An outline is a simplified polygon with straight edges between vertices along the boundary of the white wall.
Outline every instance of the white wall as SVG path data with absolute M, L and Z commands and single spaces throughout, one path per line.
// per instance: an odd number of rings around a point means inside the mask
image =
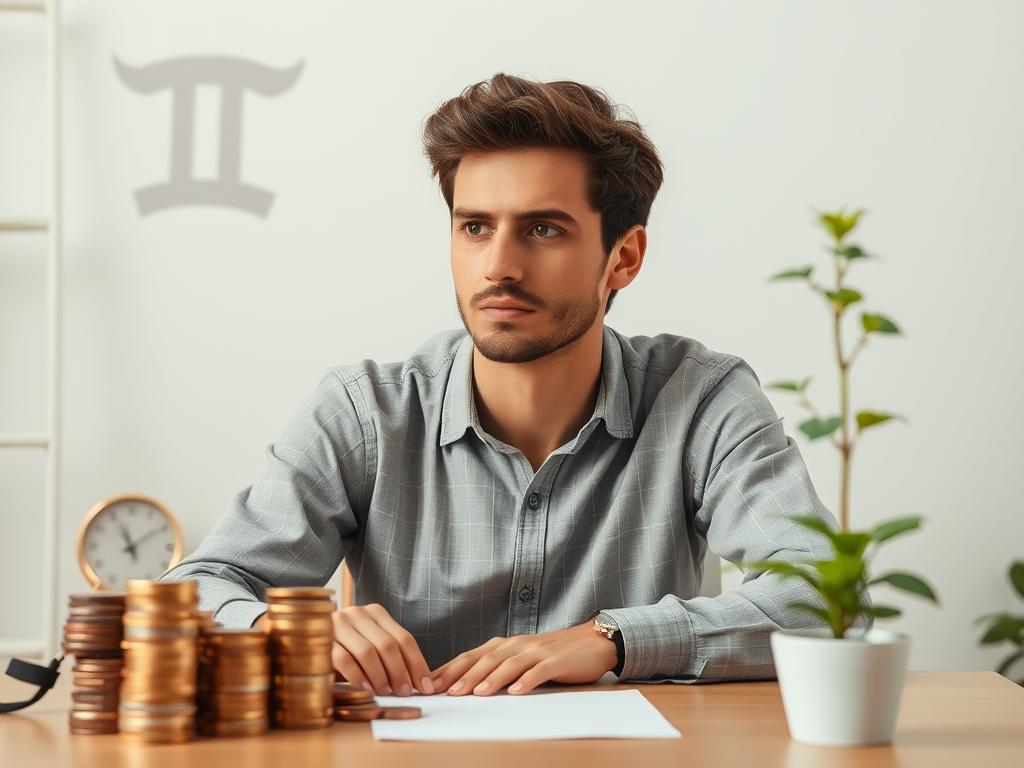
M 1024 530 L 1015 481 L 1021 462 L 1018 349 L 1024 166 L 1024 5 L 1011 2 L 686 2 L 350 3 L 154 2 L 66 0 L 66 191 L 65 425 L 60 596 L 85 587 L 72 552 L 79 519 L 95 501 L 131 489 L 162 498 L 181 517 L 191 549 L 235 492 L 256 479 L 265 449 L 329 364 L 403 358 L 431 332 L 458 326 L 448 264 L 447 214 L 418 143 L 422 120 L 444 99 L 498 71 L 598 85 L 634 111 L 662 152 L 667 178 L 652 212 L 647 259 L 640 277 L 618 297 L 607 323 L 628 334 L 679 333 L 748 359 L 763 381 L 814 374 L 811 395 L 823 410 L 837 407 L 836 380 L 825 311 L 805 287 L 763 282 L 774 270 L 805 263 L 828 266 L 810 208 L 867 207 L 859 239 L 885 259 L 856 266 L 848 282 L 866 292 L 865 308 L 890 314 L 906 330 L 903 338 L 874 340 L 862 353 L 852 376 L 853 406 L 895 411 L 911 419 L 868 432 L 854 459 L 852 503 L 858 527 L 897 515 L 925 514 L 927 528 L 884 551 L 878 566 L 898 564 L 928 576 L 943 599 L 941 609 L 894 594 L 907 613 L 891 625 L 913 633 L 915 668 L 991 668 L 1001 652 L 977 647 L 973 617 L 995 609 L 1020 609 L 1004 577 L 1010 560 L 1024 555 Z M 133 65 L 198 54 L 246 57 L 278 68 L 306 62 L 295 84 L 279 97 L 245 96 L 242 178 L 276 193 L 267 218 L 227 208 L 177 208 L 140 216 L 133 191 L 167 177 L 170 139 L 170 92 L 141 96 L 118 79 L 112 57 Z M 29 17 L 0 20 L 0 215 L 35 212 L 45 206 L 44 135 L 40 25 Z M 0 237 L 0 430 L 39 430 L 42 417 L 42 240 L 36 236 Z M 26 452 L 0 454 L 0 579 L 23 586 L 0 595 L 0 636 L 37 632 L 42 460 Z M 825 443 L 807 443 L 795 425 L 804 416 L 789 397 L 769 392 L 800 446 L 823 501 L 837 509 L 838 454 Z M 217 104 L 212 89 L 200 89 L 196 126 L 197 173 L 210 175 L 216 163 Z

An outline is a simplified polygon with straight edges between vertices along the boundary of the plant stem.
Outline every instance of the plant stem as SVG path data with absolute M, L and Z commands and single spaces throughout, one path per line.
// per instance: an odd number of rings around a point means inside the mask
M 850 443 L 849 422 L 849 363 L 843 354 L 841 331 L 841 320 L 845 307 L 833 304 L 833 322 L 835 349 L 839 373 L 840 397 L 840 414 L 842 429 L 842 438 L 838 447 L 841 455 L 840 472 L 840 529 L 844 531 L 848 530 L 849 515 L 850 463 L 852 448 Z M 839 257 L 834 257 L 836 272 L 836 293 L 841 290 L 845 271 L 840 264 Z M 842 247 L 839 241 L 836 247 Z

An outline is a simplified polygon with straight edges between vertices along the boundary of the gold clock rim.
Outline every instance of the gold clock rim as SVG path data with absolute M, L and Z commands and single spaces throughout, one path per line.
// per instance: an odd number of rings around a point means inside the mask
M 128 492 L 114 495 L 103 499 L 92 506 L 83 519 L 77 535 L 76 550 L 80 568 L 92 588 L 100 591 L 106 587 L 91 566 L 85 555 L 85 535 L 91 523 L 98 515 L 111 506 L 126 501 L 136 501 L 153 505 L 168 520 L 173 529 L 175 545 L 167 569 L 174 567 L 182 559 L 184 546 L 183 534 L 178 520 L 168 507 L 155 498 L 144 494 Z

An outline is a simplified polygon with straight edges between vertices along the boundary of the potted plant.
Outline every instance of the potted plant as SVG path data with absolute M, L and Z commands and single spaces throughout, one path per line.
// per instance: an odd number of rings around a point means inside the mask
M 793 740 L 811 744 L 845 746 L 888 743 L 892 738 L 909 655 L 910 639 L 906 635 L 870 626 L 873 619 L 899 616 L 900 609 L 871 603 L 866 597 L 869 586 L 883 583 L 938 602 L 934 591 L 923 579 L 910 573 L 895 571 L 870 579 L 867 564 L 881 543 L 920 526 L 920 517 L 906 517 L 885 522 L 868 531 L 835 531 L 818 516 L 791 516 L 791 520 L 817 534 L 828 538 L 834 554 L 831 559 L 801 561 L 795 564 L 772 561 L 745 562 L 744 567 L 773 572 L 783 578 L 796 578 L 806 582 L 820 599 L 820 605 L 800 601 L 789 606 L 819 619 L 826 627 L 773 631 L 770 640 L 789 730 Z
M 905 635 L 871 626 L 874 619 L 898 616 L 899 609 L 870 603 L 868 586 L 885 583 L 937 602 L 934 591 L 921 578 L 898 570 L 870 579 L 867 566 L 869 558 L 883 541 L 921 526 L 918 516 L 887 521 L 869 530 L 849 531 L 850 462 L 864 430 L 904 417 L 886 411 L 862 410 L 855 413 L 856 435 L 851 431 L 849 372 L 858 354 L 872 336 L 901 334 L 895 322 L 884 314 L 861 312 L 861 335 L 849 354 L 843 349 L 842 322 L 850 308 L 864 300 L 863 292 L 844 284 L 852 264 L 877 258 L 849 239 L 865 210 L 818 212 L 817 222 L 831 238 L 825 247 L 832 257 L 835 281 L 830 287 L 813 280 L 814 266 L 793 267 L 771 276 L 768 280 L 802 280 L 823 299 L 830 317 L 838 369 L 840 406 L 838 415 L 823 415 L 811 403 L 806 392 L 811 379 L 766 383 L 765 388 L 789 391 L 800 395 L 800 405 L 809 410 L 811 416 L 798 427 L 812 441 L 827 437 L 840 453 L 839 531 L 833 530 L 825 520 L 814 516 L 796 516 L 794 522 L 829 540 L 834 557 L 824 560 L 806 560 L 795 564 L 764 561 L 746 564 L 750 567 L 805 581 L 820 599 L 820 604 L 798 603 L 792 606 L 820 620 L 825 627 L 773 631 L 770 641 L 791 737 L 798 741 L 823 745 L 856 745 L 888 743 L 892 738 L 909 655 L 910 639 Z
M 1013 647 L 1009 656 L 1003 658 L 996 672 L 1011 679 L 1011 670 L 1024 662 L 1024 616 L 1001 613 L 979 617 L 978 621 L 989 621 L 979 642 L 982 644 L 1011 643 Z M 1024 561 L 1016 561 L 1011 566 L 1008 573 L 1010 581 L 1018 595 L 1024 598 Z M 1024 687 L 1024 676 L 1015 681 Z

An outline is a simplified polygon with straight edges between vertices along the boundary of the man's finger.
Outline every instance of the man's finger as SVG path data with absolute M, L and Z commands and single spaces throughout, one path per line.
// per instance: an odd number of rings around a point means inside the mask
M 439 692 L 448 690 L 449 686 L 475 664 L 480 657 L 485 653 L 499 646 L 508 639 L 495 637 L 478 647 L 462 653 L 452 659 L 434 672 L 432 676 L 435 691 Z
M 434 689 L 429 668 L 418 644 L 412 634 L 398 623 L 382 606 L 375 604 L 367 607 L 367 612 L 376 619 L 378 624 L 397 641 L 413 684 L 422 694 L 434 694 Z
M 541 662 L 526 670 L 508 689 L 510 694 L 517 695 L 528 693 L 538 686 L 553 679 L 554 674 L 547 662 Z
M 434 675 L 432 680 L 436 692 L 447 691 L 452 684 L 474 665 L 482 654 L 479 648 L 463 653 L 451 660 Z
M 477 695 L 490 695 L 499 691 L 510 683 L 516 680 L 528 670 L 535 666 L 540 660 L 536 655 L 521 653 L 506 659 L 471 690 Z
M 354 627 L 348 617 L 337 612 L 333 614 L 335 627 L 335 636 L 338 641 L 356 660 L 378 695 L 387 695 L 388 687 L 388 677 L 378 653 L 373 644 Z
M 479 684 L 484 678 L 490 674 L 514 652 L 508 647 L 499 647 L 484 654 L 463 674 L 454 682 L 448 690 L 448 695 L 462 695 L 472 692 L 475 686 Z
M 332 662 L 335 669 L 352 685 L 372 691 L 372 685 L 355 659 L 339 642 L 335 641 L 332 645 Z
M 382 663 L 388 679 L 388 686 L 392 694 L 406 696 L 411 694 L 411 678 L 397 640 L 380 626 L 370 615 L 356 613 L 349 617 L 354 628 L 362 635 L 373 644 Z

